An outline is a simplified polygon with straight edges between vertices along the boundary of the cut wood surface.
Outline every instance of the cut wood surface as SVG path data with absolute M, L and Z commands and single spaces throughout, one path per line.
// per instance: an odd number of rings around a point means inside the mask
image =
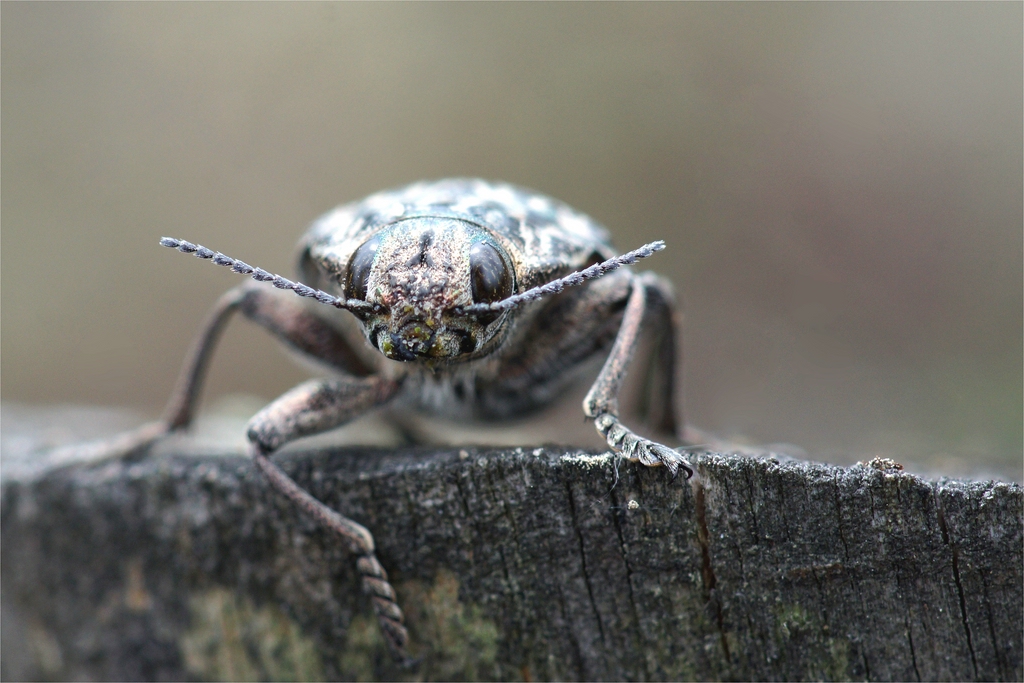
M 1022 633 L 1022 487 L 1012 482 L 928 481 L 883 465 L 840 468 L 778 456 L 697 452 L 690 459 L 699 475 L 690 482 L 608 456 L 561 449 L 380 449 L 324 447 L 290 450 L 277 461 L 319 499 L 370 528 L 405 611 L 418 666 L 404 669 L 390 663 L 350 557 L 342 546 L 269 491 L 247 460 L 236 452 L 182 441 L 133 462 L 77 463 L 4 447 L 2 504 L 3 679 L 149 680 L 356 679 L 658 680 L 715 679 L 1022 680 Z

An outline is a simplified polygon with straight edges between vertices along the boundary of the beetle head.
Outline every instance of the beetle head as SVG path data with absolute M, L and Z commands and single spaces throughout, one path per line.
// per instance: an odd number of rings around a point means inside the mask
M 467 314 L 464 309 L 475 304 L 487 304 L 510 297 L 515 291 L 515 271 L 509 254 L 491 234 L 476 224 L 454 218 L 421 216 L 401 220 L 381 230 L 358 246 L 350 258 L 342 282 L 346 299 L 366 301 L 370 306 L 356 312 L 370 342 L 387 357 L 398 361 L 467 359 L 484 354 L 502 329 L 508 316 L 506 311 L 489 311 Z

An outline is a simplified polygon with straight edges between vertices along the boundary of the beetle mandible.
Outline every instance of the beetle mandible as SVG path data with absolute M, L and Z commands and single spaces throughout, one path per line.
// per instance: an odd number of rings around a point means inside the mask
M 231 314 L 238 311 L 294 348 L 334 371 L 333 378 L 307 381 L 281 396 L 253 417 L 248 425 L 249 455 L 271 486 L 325 527 L 335 532 L 357 557 L 357 567 L 393 656 L 404 660 L 408 635 L 387 574 L 375 556 L 373 537 L 366 528 L 322 504 L 297 484 L 268 457 L 294 439 L 329 430 L 387 403 L 458 418 L 497 419 L 518 416 L 549 403 L 573 378 L 573 369 L 606 350 L 609 354 L 582 406 L 614 453 L 650 466 L 665 465 L 674 475 L 681 469 L 689 477 L 693 473 L 678 451 L 635 434 L 618 420 L 618 395 L 644 325 L 660 340 L 650 360 L 657 385 L 648 418 L 652 426 L 672 435 L 679 432 L 674 380 L 678 321 L 669 283 L 652 273 L 634 274 L 624 267 L 665 247 L 660 241 L 617 257 L 605 230 L 585 215 L 554 199 L 513 185 L 473 179 L 452 179 L 414 184 L 339 207 L 316 221 L 300 242 L 298 283 L 181 239 L 163 238 L 161 244 L 206 259 L 267 284 L 247 284 L 228 291 L 215 305 L 184 366 L 163 418 L 115 441 L 119 453 L 135 452 L 164 435 L 188 428 L 215 343 Z

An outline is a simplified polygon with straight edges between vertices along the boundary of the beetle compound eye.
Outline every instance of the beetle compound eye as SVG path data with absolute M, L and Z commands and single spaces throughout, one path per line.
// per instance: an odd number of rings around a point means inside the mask
M 380 240 L 377 236 L 362 244 L 352 256 L 347 272 L 345 287 L 345 296 L 349 299 L 365 300 L 367 296 L 367 284 L 370 271 L 377 251 L 380 245 Z
M 505 261 L 495 246 L 486 242 L 478 242 L 470 248 L 471 286 L 474 303 L 491 303 L 506 298 L 512 294 L 513 286 L 512 275 Z

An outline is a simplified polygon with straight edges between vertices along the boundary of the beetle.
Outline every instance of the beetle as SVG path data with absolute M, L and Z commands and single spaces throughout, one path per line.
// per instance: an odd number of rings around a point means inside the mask
M 339 207 L 315 221 L 299 244 L 298 283 L 182 239 L 162 238 L 161 244 L 232 269 L 259 282 L 235 287 L 219 299 L 194 344 L 162 418 L 110 443 L 112 451 L 135 452 L 166 434 L 188 428 L 217 338 L 233 313 L 238 312 L 335 373 L 330 377 L 308 381 L 284 394 L 254 416 L 248 426 L 249 455 L 270 486 L 344 541 L 357 558 L 356 565 L 392 655 L 403 661 L 408 636 L 393 588 L 375 554 L 373 537 L 365 527 L 326 506 L 296 484 L 269 456 L 289 442 L 339 426 L 385 403 L 451 417 L 496 420 L 522 415 L 550 403 L 574 379 L 574 371 L 596 354 L 609 354 L 583 403 L 583 410 L 614 453 L 649 466 L 661 465 L 690 477 L 693 473 L 680 452 L 636 434 L 619 421 L 618 394 L 644 328 L 659 342 L 649 361 L 656 384 L 648 416 L 652 426 L 668 434 L 679 433 L 675 385 L 678 318 L 669 282 L 650 272 L 634 274 L 626 266 L 665 247 L 660 241 L 617 256 L 603 227 L 560 201 L 513 185 L 474 179 L 450 179 L 412 184 Z

